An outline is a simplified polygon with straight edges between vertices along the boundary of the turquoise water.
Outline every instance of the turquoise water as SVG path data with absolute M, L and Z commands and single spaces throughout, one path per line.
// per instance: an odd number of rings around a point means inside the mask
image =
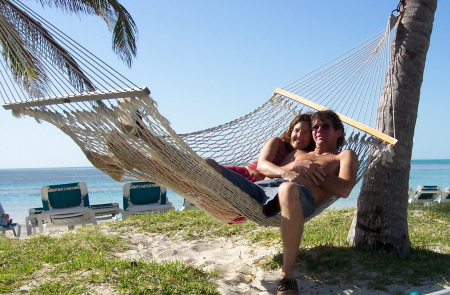
M 84 182 L 88 185 L 89 198 L 91 204 L 107 203 L 119 203 L 120 207 L 123 208 L 122 199 L 122 191 L 124 183 L 119 183 L 112 180 L 105 174 L 95 168 L 87 167 L 85 168 L 51 168 L 29 169 L 0 169 L 0 201 L 6 212 L 10 214 L 15 221 L 24 223 L 25 218 L 28 214 L 28 209 L 42 206 L 40 195 L 40 189 L 44 186 L 56 184 L 75 182 Z M 409 184 L 414 190 L 421 185 L 440 185 L 442 190 L 450 186 L 450 159 L 448 160 L 413 160 L 411 164 L 411 171 Z M 351 207 L 355 207 L 357 198 L 361 184 L 361 182 L 356 185 L 351 194 L 347 199 L 342 199 L 333 204 L 333 208 Z M 168 190 L 168 197 L 170 202 L 172 202 L 176 209 L 180 209 L 183 204 L 183 198 Z

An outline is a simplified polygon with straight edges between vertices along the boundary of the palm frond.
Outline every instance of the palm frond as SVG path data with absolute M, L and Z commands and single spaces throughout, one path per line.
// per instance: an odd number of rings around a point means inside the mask
M 38 65 L 37 61 L 44 60 L 51 63 L 54 67 L 59 69 L 67 75 L 71 84 L 79 91 L 91 91 L 95 90 L 94 85 L 85 76 L 75 60 L 71 56 L 52 36 L 43 26 L 27 13 L 15 5 L 11 1 L 5 0 L 0 0 L 0 14 L 16 29 L 18 37 L 21 41 L 23 48 L 26 48 L 28 55 L 22 54 L 20 58 L 30 58 L 27 63 Z M 29 87 L 42 87 L 47 79 L 40 79 L 41 84 Z M 41 66 L 39 73 L 43 78 L 45 71 Z
M 106 24 L 108 28 L 112 33 L 112 49 L 130 68 L 132 63 L 132 59 L 137 55 L 137 48 L 136 44 L 137 38 L 137 27 L 128 11 L 116 0 L 39 0 L 42 5 L 58 8 L 72 13 L 95 14 L 101 18 Z
M 46 85 L 48 80 L 46 75 L 38 58 L 37 58 L 26 48 L 25 44 L 15 26 L 8 22 L 8 20 L 2 15 L 0 15 L 0 44 L 2 48 L 1 53 L 7 66 L 11 72 L 11 75 L 15 82 L 22 86 L 24 90 L 32 96 L 39 97 L 46 93 Z

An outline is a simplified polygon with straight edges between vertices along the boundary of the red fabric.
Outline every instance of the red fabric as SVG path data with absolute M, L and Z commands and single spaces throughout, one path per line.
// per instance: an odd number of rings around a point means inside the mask
M 224 166 L 224 167 L 241 175 L 247 179 L 252 182 L 256 182 L 255 181 L 254 177 L 250 174 L 246 167 L 242 166 Z
M 238 217 L 228 223 L 229 224 L 237 224 L 245 222 L 248 219 L 242 216 L 240 217 Z
M 286 145 L 283 139 L 278 137 L 279 142 L 279 146 L 277 152 L 273 161 L 272 162 L 273 164 L 278 165 L 282 162 L 282 161 L 287 155 L 289 153 L 287 149 L 286 150 Z M 258 159 L 247 166 L 248 167 L 252 170 L 258 172 L 259 174 L 259 171 L 257 169 Z

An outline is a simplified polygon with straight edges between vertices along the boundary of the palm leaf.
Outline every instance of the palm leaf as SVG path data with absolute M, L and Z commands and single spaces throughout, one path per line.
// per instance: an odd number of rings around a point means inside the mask
M 1 52 L 6 64 L 10 70 L 14 81 L 23 87 L 31 96 L 40 97 L 45 93 L 47 78 L 38 58 L 35 57 L 32 52 L 28 51 L 15 26 L 8 22 L 8 20 L 2 15 L 0 15 L 0 44 L 2 48 Z
M 42 67 L 39 69 L 39 59 L 50 62 L 55 67 L 59 69 L 67 75 L 71 84 L 79 91 L 91 91 L 96 90 L 94 86 L 85 75 L 77 63 L 71 56 L 52 36 L 40 23 L 34 20 L 31 16 L 8 0 L 0 0 L 0 14 L 8 21 L 2 23 L 15 27 L 16 35 L 14 39 L 18 40 L 12 45 L 5 44 L 10 42 L 9 38 L 4 39 L 3 49 L 16 47 L 26 49 L 26 51 L 22 50 L 20 56 L 11 60 L 14 54 L 8 49 L 10 62 L 9 64 L 17 79 L 23 79 L 30 83 L 26 89 L 29 91 L 34 88 L 43 87 L 43 84 L 49 79 L 45 78 L 34 81 L 39 85 L 33 85 L 33 80 L 27 79 L 19 75 L 24 75 L 25 71 L 19 71 L 17 70 L 25 64 L 29 65 L 34 64 L 37 71 L 41 77 L 45 77 L 45 72 Z M 11 61 L 18 63 L 15 66 Z M 33 96 L 36 94 L 28 92 Z M 45 87 L 41 90 L 45 92 Z M 11 30 L 5 27 L 5 29 Z
M 74 13 L 95 14 L 97 15 L 107 24 L 108 28 L 112 33 L 112 44 L 114 52 L 131 68 L 132 60 L 136 55 L 137 51 L 136 46 L 137 27 L 128 11 L 116 0 L 39 0 L 41 4 L 51 7 L 54 6 L 68 12 Z

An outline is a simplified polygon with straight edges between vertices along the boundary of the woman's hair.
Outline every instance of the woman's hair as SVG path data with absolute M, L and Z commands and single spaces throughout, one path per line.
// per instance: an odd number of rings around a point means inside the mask
M 287 129 L 281 136 L 285 143 L 288 151 L 293 151 L 294 149 L 292 145 L 291 144 L 291 137 L 292 131 L 297 123 L 305 121 L 311 126 L 312 123 L 311 118 L 311 113 L 304 113 L 298 115 L 292 120 Z M 311 137 L 311 141 L 309 145 L 303 150 L 306 151 L 313 151 L 315 147 L 315 142 L 314 142 Z

